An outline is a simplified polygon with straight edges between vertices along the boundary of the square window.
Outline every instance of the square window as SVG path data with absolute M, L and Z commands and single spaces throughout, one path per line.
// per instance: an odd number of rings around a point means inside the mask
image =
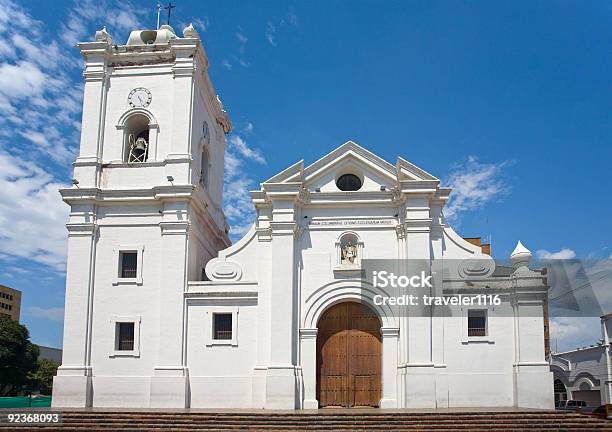
M 137 251 L 132 251 L 128 252 L 124 251 L 120 253 L 120 273 L 119 277 L 126 279 L 132 279 L 137 277 L 138 255 Z
M 487 317 L 486 310 L 468 310 L 468 337 L 477 337 L 486 336 L 487 322 Z
M 115 349 L 118 351 L 134 351 L 134 322 L 116 322 L 116 345 Z
M 213 340 L 232 340 L 232 313 L 215 313 L 213 316 Z

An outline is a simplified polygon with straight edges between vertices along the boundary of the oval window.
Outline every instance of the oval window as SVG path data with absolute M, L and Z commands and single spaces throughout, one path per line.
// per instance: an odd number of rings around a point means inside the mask
M 336 184 L 339 189 L 343 191 L 356 191 L 360 189 L 362 185 L 361 179 L 353 174 L 344 174 L 337 179 Z

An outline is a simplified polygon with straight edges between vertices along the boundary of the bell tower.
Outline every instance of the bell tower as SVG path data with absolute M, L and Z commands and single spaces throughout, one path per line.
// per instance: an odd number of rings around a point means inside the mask
M 85 61 L 83 111 L 80 150 L 74 164 L 73 187 L 61 190 L 62 198 L 71 208 L 69 220 L 63 363 L 54 382 L 53 401 L 54 406 L 102 406 L 117 402 L 111 395 L 137 393 L 153 407 L 186 407 L 188 372 L 184 356 L 185 336 L 184 303 L 188 280 L 200 280 L 207 262 L 230 244 L 227 224 L 222 208 L 224 159 L 226 135 L 231 129 L 231 123 L 209 79 L 208 58 L 198 33 L 190 24 L 180 38 L 168 24 L 158 29 L 132 31 L 125 45 L 115 44 L 105 28 L 97 31 L 93 42 L 80 43 L 79 48 Z

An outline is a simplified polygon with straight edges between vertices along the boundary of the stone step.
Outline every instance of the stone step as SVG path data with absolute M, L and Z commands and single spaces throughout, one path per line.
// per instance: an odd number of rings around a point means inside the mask
M 115 413 L 101 414 L 86 413 L 80 414 L 68 413 L 64 413 L 62 418 L 67 419 L 73 418 L 94 420 L 111 418 L 118 419 L 129 419 L 133 418 L 144 419 L 182 419 L 192 421 L 212 421 L 228 419 L 239 421 L 308 421 L 312 420 L 321 421 L 366 421 L 387 422 L 402 421 L 406 419 L 424 419 L 434 416 L 438 420 L 447 420 L 456 421 L 457 419 L 466 420 L 484 420 L 494 418 L 500 420 L 510 420 L 519 419 L 527 421 L 543 421 L 559 419 L 579 419 L 590 418 L 583 415 L 575 414 L 542 415 L 536 416 L 506 415 L 500 415 L 490 414 L 473 416 L 438 414 L 419 415 L 407 414 L 400 416 L 383 417 L 379 416 L 319 416 L 313 415 L 291 416 L 271 416 L 263 414 L 256 416 L 230 415 L 204 415 L 182 414 L 166 415 L 168 414 L 140 414 L 136 413 L 130 414 Z
M 141 418 L 137 417 L 127 418 L 117 418 L 113 417 L 103 418 L 81 418 L 77 417 L 71 418 L 63 417 L 64 423 L 73 421 L 78 422 L 95 424 L 101 420 L 112 423 L 119 422 L 143 422 L 154 421 L 161 424 L 166 423 L 170 423 L 174 424 L 213 423 L 242 424 L 246 423 L 253 424 L 306 424 L 311 423 L 332 425 L 337 424 L 371 425 L 374 424 L 401 424 L 412 423 L 416 424 L 434 421 L 439 424 L 456 424 L 457 422 L 466 423 L 481 423 L 485 422 L 503 424 L 501 423 L 520 424 L 555 423 L 587 423 L 598 420 L 584 416 L 584 418 L 550 419 L 527 419 L 519 418 L 511 419 L 505 418 L 467 419 L 449 418 L 445 419 L 435 418 L 400 418 L 382 422 L 375 419 L 353 419 L 349 420 L 335 419 L 299 419 L 295 420 L 285 419 L 269 419 L 265 418 L 245 420 L 241 419 L 226 418 L 208 419 L 188 419 L 180 417 L 170 418 Z
M 573 431 L 577 432 L 592 431 L 610 431 L 612 428 L 607 427 L 591 426 L 587 427 L 557 426 L 527 428 L 519 427 L 499 427 L 483 425 L 479 426 L 473 426 L 468 429 L 442 429 L 433 425 L 429 427 L 411 427 L 399 429 L 391 429 L 394 432 L 411 432 L 420 431 L 424 432 L 439 431 L 494 431 L 498 432 L 507 431 L 518 432 L 522 431 L 539 432 L 568 432 Z M 216 427 L 207 428 L 187 429 L 180 427 L 176 427 L 168 429 L 163 429 L 153 426 L 126 426 L 119 429 L 114 427 L 107 427 L 101 425 L 92 430 L 97 431 L 108 431 L 123 432 L 140 431 L 138 432 L 149 431 L 153 432 L 169 430 L 175 432 L 189 432 L 195 430 L 210 432 L 231 432 L 239 430 L 247 430 L 251 432 L 267 432 L 274 431 L 279 432 L 287 430 L 282 428 L 274 429 L 248 428 L 243 427 L 237 428 L 230 428 Z M 48 432 L 53 431 L 92 431 L 91 426 L 71 426 L 66 427 L 58 426 L 27 426 L 15 427 L 6 430 L 20 431 L 21 430 L 39 430 Z M 321 428 L 317 429 L 305 429 L 291 429 L 292 432 L 335 431 L 385 431 L 390 429 L 376 428 L 358 429 L 354 428 L 332 429 Z
M 549 411 L 487 412 L 382 412 L 378 411 L 354 413 L 349 411 L 327 412 L 222 412 L 130 411 L 95 410 L 91 411 L 62 411 L 63 423 L 58 425 L 21 425 L 0 423 L 0 430 L 89 431 L 114 431 L 119 432 L 142 431 L 206 431 L 210 432 L 247 430 L 253 432 L 270 432 L 363 431 L 370 430 L 395 432 L 410 431 L 532 431 L 612 431 L 612 422 L 579 414 Z

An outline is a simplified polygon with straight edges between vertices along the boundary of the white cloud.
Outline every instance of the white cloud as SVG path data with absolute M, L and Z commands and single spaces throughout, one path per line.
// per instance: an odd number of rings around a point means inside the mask
M 287 14 L 287 19 L 288 23 L 294 26 L 295 26 L 298 24 L 298 20 L 297 16 L 293 10 L 291 8 Z
M 64 308 L 54 307 L 46 308 L 34 306 L 31 306 L 25 309 L 25 314 L 27 315 L 45 319 L 53 321 L 63 321 L 64 317 Z
M 537 258 L 542 259 L 550 260 L 557 259 L 572 259 L 576 257 L 576 253 L 572 250 L 568 248 L 564 248 L 556 252 L 552 252 L 542 249 L 537 251 L 536 254 Z
M 193 23 L 198 31 L 205 32 L 209 29 L 210 25 L 209 19 L 206 15 L 203 19 L 197 18 L 193 18 Z
M 245 164 L 252 162 L 265 165 L 266 161 L 260 150 L 249 146 L 244 138 L 236 134 L 230 136 L 225 158 L 224 208 L 225 213 L 231 228 L 230 235 L 235 240 L 239 239 L 249 229 L 255 214 L 249 191 L 256 183 L 248 174 L 248 170 L 245 169 Z M 254 128 L 251 122 L 247 122 L 245 130 L 250 132 Z
M 244 47 L 248 41 L 248 37 L 245 35 L 240 31 L 239 31 L 237 32 L 236 33 L 236 37 L 238 40 L 241 46 L 241 50 L 245 49 L 244 48 Z
M 275 40 L 276 26 L 270 21 L 268 21 L 266 25 L 266 29 L 265 33 L 267 41 L 273 46 L 277 46 L 277 42 Z
M 67 21 L 61 25 L 61 36 L 66 45 L 71 46 L 83 40 L 90 39 L 93 34 L 91 31 L 93 26 L 99 28 L 106 26 L 110 34 L 117 33 L 113 36 L 116 37 L 121 41 L 127 40 L 128 32 L 142 27 L 140 23 L 146 14 L 146 10 L 127 1 L 99 2 L 92 0 L 82 0 L 80 1 L 75 1 L 73 7 L 69 12 Z
M 242 225 L 232 225 L 230 231 L 230 235 L 235 238 L 240 238 L 244 236 L 249 230 L 253 224 L 252 222 L 249 222 Z
M 445 206 L 444 213 L 449 220 L 457 222 L 461 214 L 466 211 L 475 210 L 481 208 L 491 201 L 498 199 L 511 191 L 509 186 L 502 177 L 502 171 L 512 161 L 506 161 L 498 163 L 480 163 L 475 156 L 470 156 L 465 163 L 457 164 L 451 172 L 446 182 L 453 190 L 450 197 L 449 203 Z
M 65 224 L 68 217 L 69 208 L 61 200 L 57 189 L 64 186 L 53 181 L 53 176 L 32 162 L 25 161 L 0 151 L 0 208 L 0 252 L 39 262 L 59 271 L 65 270 L 66 238 Z
M 246 49 L 249 38 L 246 35 L 242 28 L 238 26 L 235 34 L 238 44 L 238 51 L 229 55 L 229 59 L 225 58 L 221 61 L 221 65 L 228 70 L 231 70 L 235 65 L 239 65 L 246 68 L 250 67 L 250 62 L 246 58 Z
M 16 257 L 28 259 L 58 271 L 63 271 L 65 267 L 66 232 L 65 227 L 69 207 L 62 202 L 58 190 L 67 179 L 79 144 L 82 89 L 81 58 L 75 43 L 81 40 L 92 40 L 96 30 L 107 24 L 110 32 L 117 31 L 121 39 L 127 36 L 127 31 L 139 27 L 138 21 L 144 12 L 127 2 L 102 3 L 91 0 L 75 2 L 58 28 L 47 28 L 20 3 L 10 0 L 0 0 L 0 36 L 5 42 L 0 50 L 0 191 L 0 260 L 9 261 Z
M 557 317 L 550 320 L 550 342 L 552 351 L 566 351 L 581 347 L 589 346 L 598 342 L 601 337 L 599 317 Z
M 260 150 L 249 147 L 247 143 L 244 139 L 237 135 L 232 135 L 230 138 L 230 144 L 240 155 L 249 160 L 251 160 L 261 164 L 266 164 L 266 160 L 261 153 Z
M 251 122 L 247 122 L 245 126 L 243 127 L 242 132 L 245 134 L 249 135 L 253 132 L 254 128 L 253 124 Z
M 296 27 L 298 23 L 297 16 L 291 8 L 288 13 L 278 21 L 278 24 L 274 24 L 277 22 L 274 20 L 268 20 L 266 24 L 265 32 L 265 36 L 267 40 L 272 46 L 276 47 L 278 44 L 277 36 L 284 30 L 288 30 L 292 27 Z
M 46 80 L 46 76 L 37 66 L 30 62 L 26 61 L 22 61 L 15 64 L 10 64 L 6 63 L 0 64 L 0 92 L 10 98 L 17 98 L 19 99 L 37 95 L 44 91 L 43 88 Z

